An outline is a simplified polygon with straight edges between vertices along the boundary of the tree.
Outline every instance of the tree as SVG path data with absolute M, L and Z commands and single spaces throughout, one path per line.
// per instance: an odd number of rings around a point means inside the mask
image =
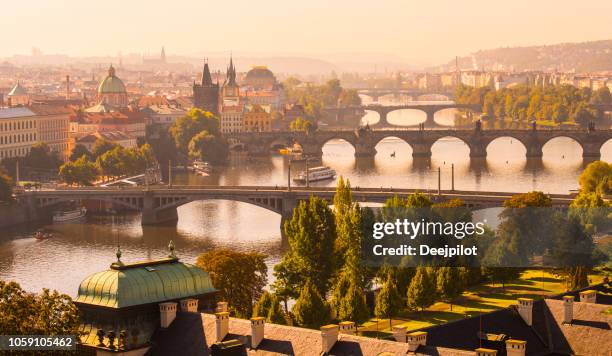
M 189 143 L 188 150 L 190 156 L 207 162 L 218 164 L 223 162 L 226 160 L 228 152 L 228 145 L 226 141 L 220 137 L 215 136 L 204 130 L 193 137 Z
M 563 228 L 559 228 L 557 233 L 553 235 L 554 243 L 551 249 L 551 256 L 557 267 L 560 267 L 563 272 L 566 276 L 567 283 L 570 290 L 587 287 L 588 285 L 588 274 L 593 266 L 593 257 L 594 243 L 591 235 L 586 232 L 578 216 L 570 214 L 568 218 L 561 222 Z
M 312 195 L 308 202 L 301 201 L 294 210 L 291 220 L 285 223 L 284 228 L 289 242 L 289 250 L 283 257 L 280 263 L 276 265 L 274 274 L 276 278 L 274 289 L 276 293 L 285 297 L 297 297 L 296 292 L 301 290 L 305 280 L 310 279 L 324 296 L 327 292 L 330 278 L 334 271 L 335 261 L 333 252 L 336 238 L 336 232 L 333 214 L 326 201 Z
M 170 132 L 175 141 L 175 144 L 179 152 L 180 152 L 187 158 L 190 142 L 195 136 L 203 131 L 207 131 L 211 135 L 216 136 L 220 136 L 220 127 L 219 120 L 216 116 L 209 112 L 197 108 L 190 110 L 185 116 L 179 117 L 170 128 Z
M 267 317 L 268 314 L 272 305 L 273 294 L 267 291 L 264 291 L 259 299 L 253 308 L 253 317 Z
M 591 101 L 594 104 L 608 104 L 612 103 L 612 96 L 608 87 L 609 86 L 603 86 L 599 88 L 592 94 Z
M 60 167 L 59 174 L 61 179 L 69 185 L 77 184 L 78 185 L 90 186 L 96 179 L 98 175 L 98 170 L 94 163 L 89 161 L 86 155 L 80 156 L 80 158 L 73 162 L 67 162 Z
M 402 299 L 400 295 L 395 282 L 391 274 L 389 273 L 382 287 L 376 297 L 375 307 L 374 312 L 377 318 L 389 318 L 389 327 L 392 328 L 392 318 L 397 315 L 402 306 Z
M 596 161 L 589 164 L 581 174 L 579 178 L 580 190 L 586 193 L 593 192 L 602 195 L 612 194 L 612 164 L 601 161 Z
M 458 268 L 452 267 L 440 267 L 437 272 L 437 288 L 438 292 L 450 305 L 450 310 L 452 311 L 453 300 L 461 295 L 464 287 L 462 279 Z
M 37 142 L 31 147 L 29 152 L 26 155 L 24 159 L 24 164 L 29 167 L 41 169 L 57 169 L 61 163 L 61 160 L 52 152 L 47 144 L 43 142 Z
M 312 121 L 306 120 L 300 117 L 298 117 L 292 121 L 289 125 L 289 130 L 292 131 L 309 131 L 312 125 Z
M 592 110 L 586 103 L 580 103 L 575 110 L 573 115 L 574 121 L 584 127 L 587 127 L 590 122 L 595 121 L 596 117 Z
M 568 120 L 569 116 L 566 106 L 560 103 L 555 103 L 552 109 L 552 119 L 557 123 L 562 123 Z
M 96 159 L 98 158 L 105 153 L 117 147 L 118 147 L 118 145 L 109 141 L 104 139 L 98 138 L 93 145 L 91 155 L 92 155 L 92 159 Z
M 79 144 L 77 144 L 73 149 L 70 156 L 69 155 L 69 160 L 73 162 L 80 158 L 84 155 L 86 156 L 88 160 L 93 160 L 93 156 L 91 152 L 83 145 Z
M 299 325 L 310 328 L 317 328 L 329 322 L 329 307 L 317 289 L 316 285 L 308 278 L 302 288 L 298 298 L 292 310 L 296 321 Z
M 285 325 L 286 321 L 285 315 L 281 306 L 279 298 L 275 295 L 272 295 L 271 304 L 269 310 L 267 314 L 267 321 L 274 324 L 278 324 Z
M 13 183 L 11 178 L 7 174 L 0 170 L 0 201 L 5 202 L 12 200 L 12 187 Z
M 411 281 L 407 291 L 407 306 L 411 309 L 415 310 L 419 308 L 423 310 L 433 304 L 435 300 L 436 287 L 426 267 L 417 267 L 416 273 Z
M 366 301 L 364 292 L 361 286 L 355 280 L 351 280 L 346 295 L 340 300 L 338 314 L 338 319 L 345 321 L 352 321 L 355 323 L 356 327 L 369 319 L 369 310 Z
M 227 301 L 232 311 L 237 315 L 241 317 L 247 317 L 253 314 L 252 308 L 255 300 L 259 299 L 267 282 L 267 268 L 265 264 L 265 260 L 266 256 L 257 252 L 242 253 L 228 249 L 215 249 L 202 254 L 197 259 L 196 264 L 208 272 L 214 285 L 221 293 L 221 297 Z
M 341 93 L 338 100 L 338 104 L 343 107 L 354 106 L 358 106 L 362 104 L 361 98 L 356 90 L 350 89 L 344 89 Z
M 51 292 L 47 289 L 43 289 L 42 293 L 38 294 L 27 293 L 15 282 L 7 282 L 0 280 L 0 334 L 7 335 L 79 335 L 79 319 L 78 310 L 70 297 L 64 294 L 60 294 L 56 291 Z

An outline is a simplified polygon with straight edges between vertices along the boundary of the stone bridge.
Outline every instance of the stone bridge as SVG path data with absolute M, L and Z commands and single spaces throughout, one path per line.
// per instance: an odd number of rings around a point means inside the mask
M 451 99 L 453 98 L 454 94 L 454 89 L 429 90 L 423 89 L 390 88 L 364 88 L 359 87 L 355 88 L 346 88 L 356 90 L 358 94 L 367 96 L 371 97 L 373 101 L 378 101 L 379 97 L 389 95 L 393 95 L 398 98 L 401 95 L 405 95 L 413 97 L 413 98 L 424 95 L 443 95 Z
M 422 130 L 402 129 L 377 129 L 361 128 L 357 130 L 318 130 L 311 132 L 282 132 L 236 133 L 227 135 L 243 144 L 248 152 L 254 155 L 267 155 L 272 150 L 278 147 L 291 145 L 295 143 L 299 144 L 306 155 L 313 157 L 321 157 L 323 146 L 330 140 L 341 139 L 354 146 L 356 157 L 373 157 L 376 153 L 376 145 L 382 140 L 389 137 L 399 138 L 411 146 L 413 157 L 431 157 L 432 153 L 431 148 L 438 140 L 448 137 L 456 138 L 462 141 L 470 148 L 470 158 L 483 158 L 487 156 L 487 148 L 491 142 L 498 138 L 507 137 L 515 139 L 525 147 L 527 158 L 541 158 L 543 154 L 543 146 L 552 139 L 559 137 L 567 137 L 576 141 L 582 148 L 584 158 L 590 160 L 599 159 L 601 147 L 612 137 L 612 130 L 550 129 L 513 129 L 483 130 L 478 123 L 474 129 L 426 129 Z
M 391 112 L 406 109 L 410 109 L 424 111 L 426 114 L 426 120 L 424 123 L 425 127 L 429 128 L 438 126 L 434 120 L 435 113 L 441 110 L 450 109 L 467 109 L 477 113 L 481 110 L 481 106 L 477 105 L 449 103 L 441 103 L 439 104 L 411 104 L 387 106 L 379 105 L 368 105 L 362 106 L 363 110 L 373 111 L 378 113 L 380 118 L 378 122 L 372 126 L 376 127 L 381 126 L 388 127 L 394 125 L 388 122 L 387 116 Z
M 128 209 L 142 213 L 141 225 L 152 225 L 177 221 L 178 217 L 177 208 L 191 202 L 201 200 L 228 200 L 242 202 L 260 207 L 281 215 L 281 232 L 284 221 L 291 218 L 294 209 L 300 201 L 307 201 L 312 194 L 327 200 L 331 204 L 335 191 L 335 187 L 297 187 L 245 186 L 151 186 L 149 187 L 120 188 L 98 187 L 72 188 L 20 192 L 17 197 L 20 202 L 27 204 L 31 211 L 47 208 L 52 208 L 63 202 L 90 200 L 106 201 Z M 468 207 L 475 210 L 500 206 L 513 195 L 518 193 L 461 191 L 457 190 L 420 191 L 429 194 L 436 203 L 452 199 L 463 199 Z M 413 189 L 396 189 L 388 187 L 372 188 L 353 187 L 353 200 L 364 203 L 383 203 L 389 198 L 395 196 L 405 197 L 418 191 Z M 552 194 L 551 198 L 554 206 L 559 207 L 568 206 L 573 199 L 573 195 Z

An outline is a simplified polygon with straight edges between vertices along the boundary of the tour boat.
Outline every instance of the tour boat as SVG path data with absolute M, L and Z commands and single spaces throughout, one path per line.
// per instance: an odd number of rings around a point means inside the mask
M 300 172 L 297 177 L 293 179 L 295 182 L 302 183 L 306 182 L 308 179 L 308 182 L 313 182 L 335 178 L 336 174 L 336 171 L 326 166 L 322 166 L 318 167 L 308 168 L 308 178 L 305 172 Z
M 197 160 L 199 161 L 194 161 L 192 165 L 194 171 L 199 174 L 205 173 L 207 175 L 212 171 L 212 167 L 206 162 L 201 161 Z
M 79 219 L 85 216 L 87 211 L 85 207 L 84 207 L 79 208 L 74 210 L 56 212 L 53 217 L 53 222 L 65 222 Z

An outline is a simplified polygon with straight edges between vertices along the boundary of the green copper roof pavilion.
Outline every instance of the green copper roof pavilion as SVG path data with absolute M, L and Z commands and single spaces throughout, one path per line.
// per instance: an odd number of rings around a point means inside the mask
M 198 296 L 216 291 L 207 272 L 196 266 L 180 262 L 175 256 L 163 259 L 129 264 L 124 264 L 119 261 L 112 264 L 109 270 L 96 273 L 84 279 L 79 286 L 78 295 L 75 302 L 109 308 L 122 308 L 131 306 L 162 302 Z
M 121 79 L 118 78 L 115 74 L 115 68 L 111 65 L 108 71 L 108 75 L 100 84 L 98 88 L 98 93 L 101 94 L 122 93 L 126 93 L 126 89 L 124 84 Z

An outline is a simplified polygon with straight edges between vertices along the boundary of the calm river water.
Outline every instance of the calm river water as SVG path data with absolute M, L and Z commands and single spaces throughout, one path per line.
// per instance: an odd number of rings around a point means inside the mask
M 50 240 L 38 241 L 30 236 L 40 225 L 20 226 L 0 232 L 0 279 L 16 280 L 29 291 L 38 291 L 43 287 L 55 289 L 75 297 L 80 281 L 92 273 L 106 269 L 115 259 L 116 246 L 120 242 L 124 261 L 133 261 L 163 257 L 167 254 L 166 247 L 170 239 L 175 241 L 178 256 L 182 261 L 193 263 L 199 254 L 214 247 L 223 246 L 242 251 L 259 251 L 267 255 L 270 268 L 279 260 L 283 252 L 280 234 L 280 216 L 261 208 L 242 203 L 227 201 L 197 201 L 178 208 L 179 220 L 176 227 L 141 227 L 139 215 L 89 217 L 83 222 L 43 226 L 56 232 Z M 331 141 L 324 147 L 323 164 L 333 167 L 339 174 L 350 179 L 353 186 L 418 188 L 424 190 L 437 188 L 437 168 L 442 166 L 442 184 L 444 188 L 450 188 L 450 164 L 455 164 L 455 188 L 465 190 L 510 191 L 521 192 L 536 190 L 553 193 L 564 193 L 577 187 L 577 178 L 584 166 L 579 145 L 570 139 L 558 138 L 544 146 L 544 158 L 538 163 L 526 162 L 525 149 L 515 139 L 501 138 L 491 143 L 486 161 L 470 162 L 468 147 L 460 141 L 449 138 L 440 140 L 433 146 L 433 156 L 430 162 L 412 160 L 410 146 L 397 139 L 386 139 L 377 146 L 378 153 L 374 159 L 355 160 L 352 146 L 342 141 Z M 286 185 L 288 164 L 285 157 L 274 155 L 266 158 L 250 159 L 243 156 L 233 156 L 231 164 L 209 177 L 182 174 L 175 177 L 175 184 L 262 185 Z M 424 114 L 412 111 L 391 113 L 388 120 L 397 124 L 414 124 L 424 120 Z M 454 111 L 441 111 L 435 119 L 439 124 L 451 124 Z M 602 160 L 612 161 L 612 140 L 602 147 Z M 367 115 L 364 120 L 374 122 L 378 118 Z M 299 166 L 292 167 L 293 173 L 304 168 Z M 335 181 L 317 184 L 335 186 Z

